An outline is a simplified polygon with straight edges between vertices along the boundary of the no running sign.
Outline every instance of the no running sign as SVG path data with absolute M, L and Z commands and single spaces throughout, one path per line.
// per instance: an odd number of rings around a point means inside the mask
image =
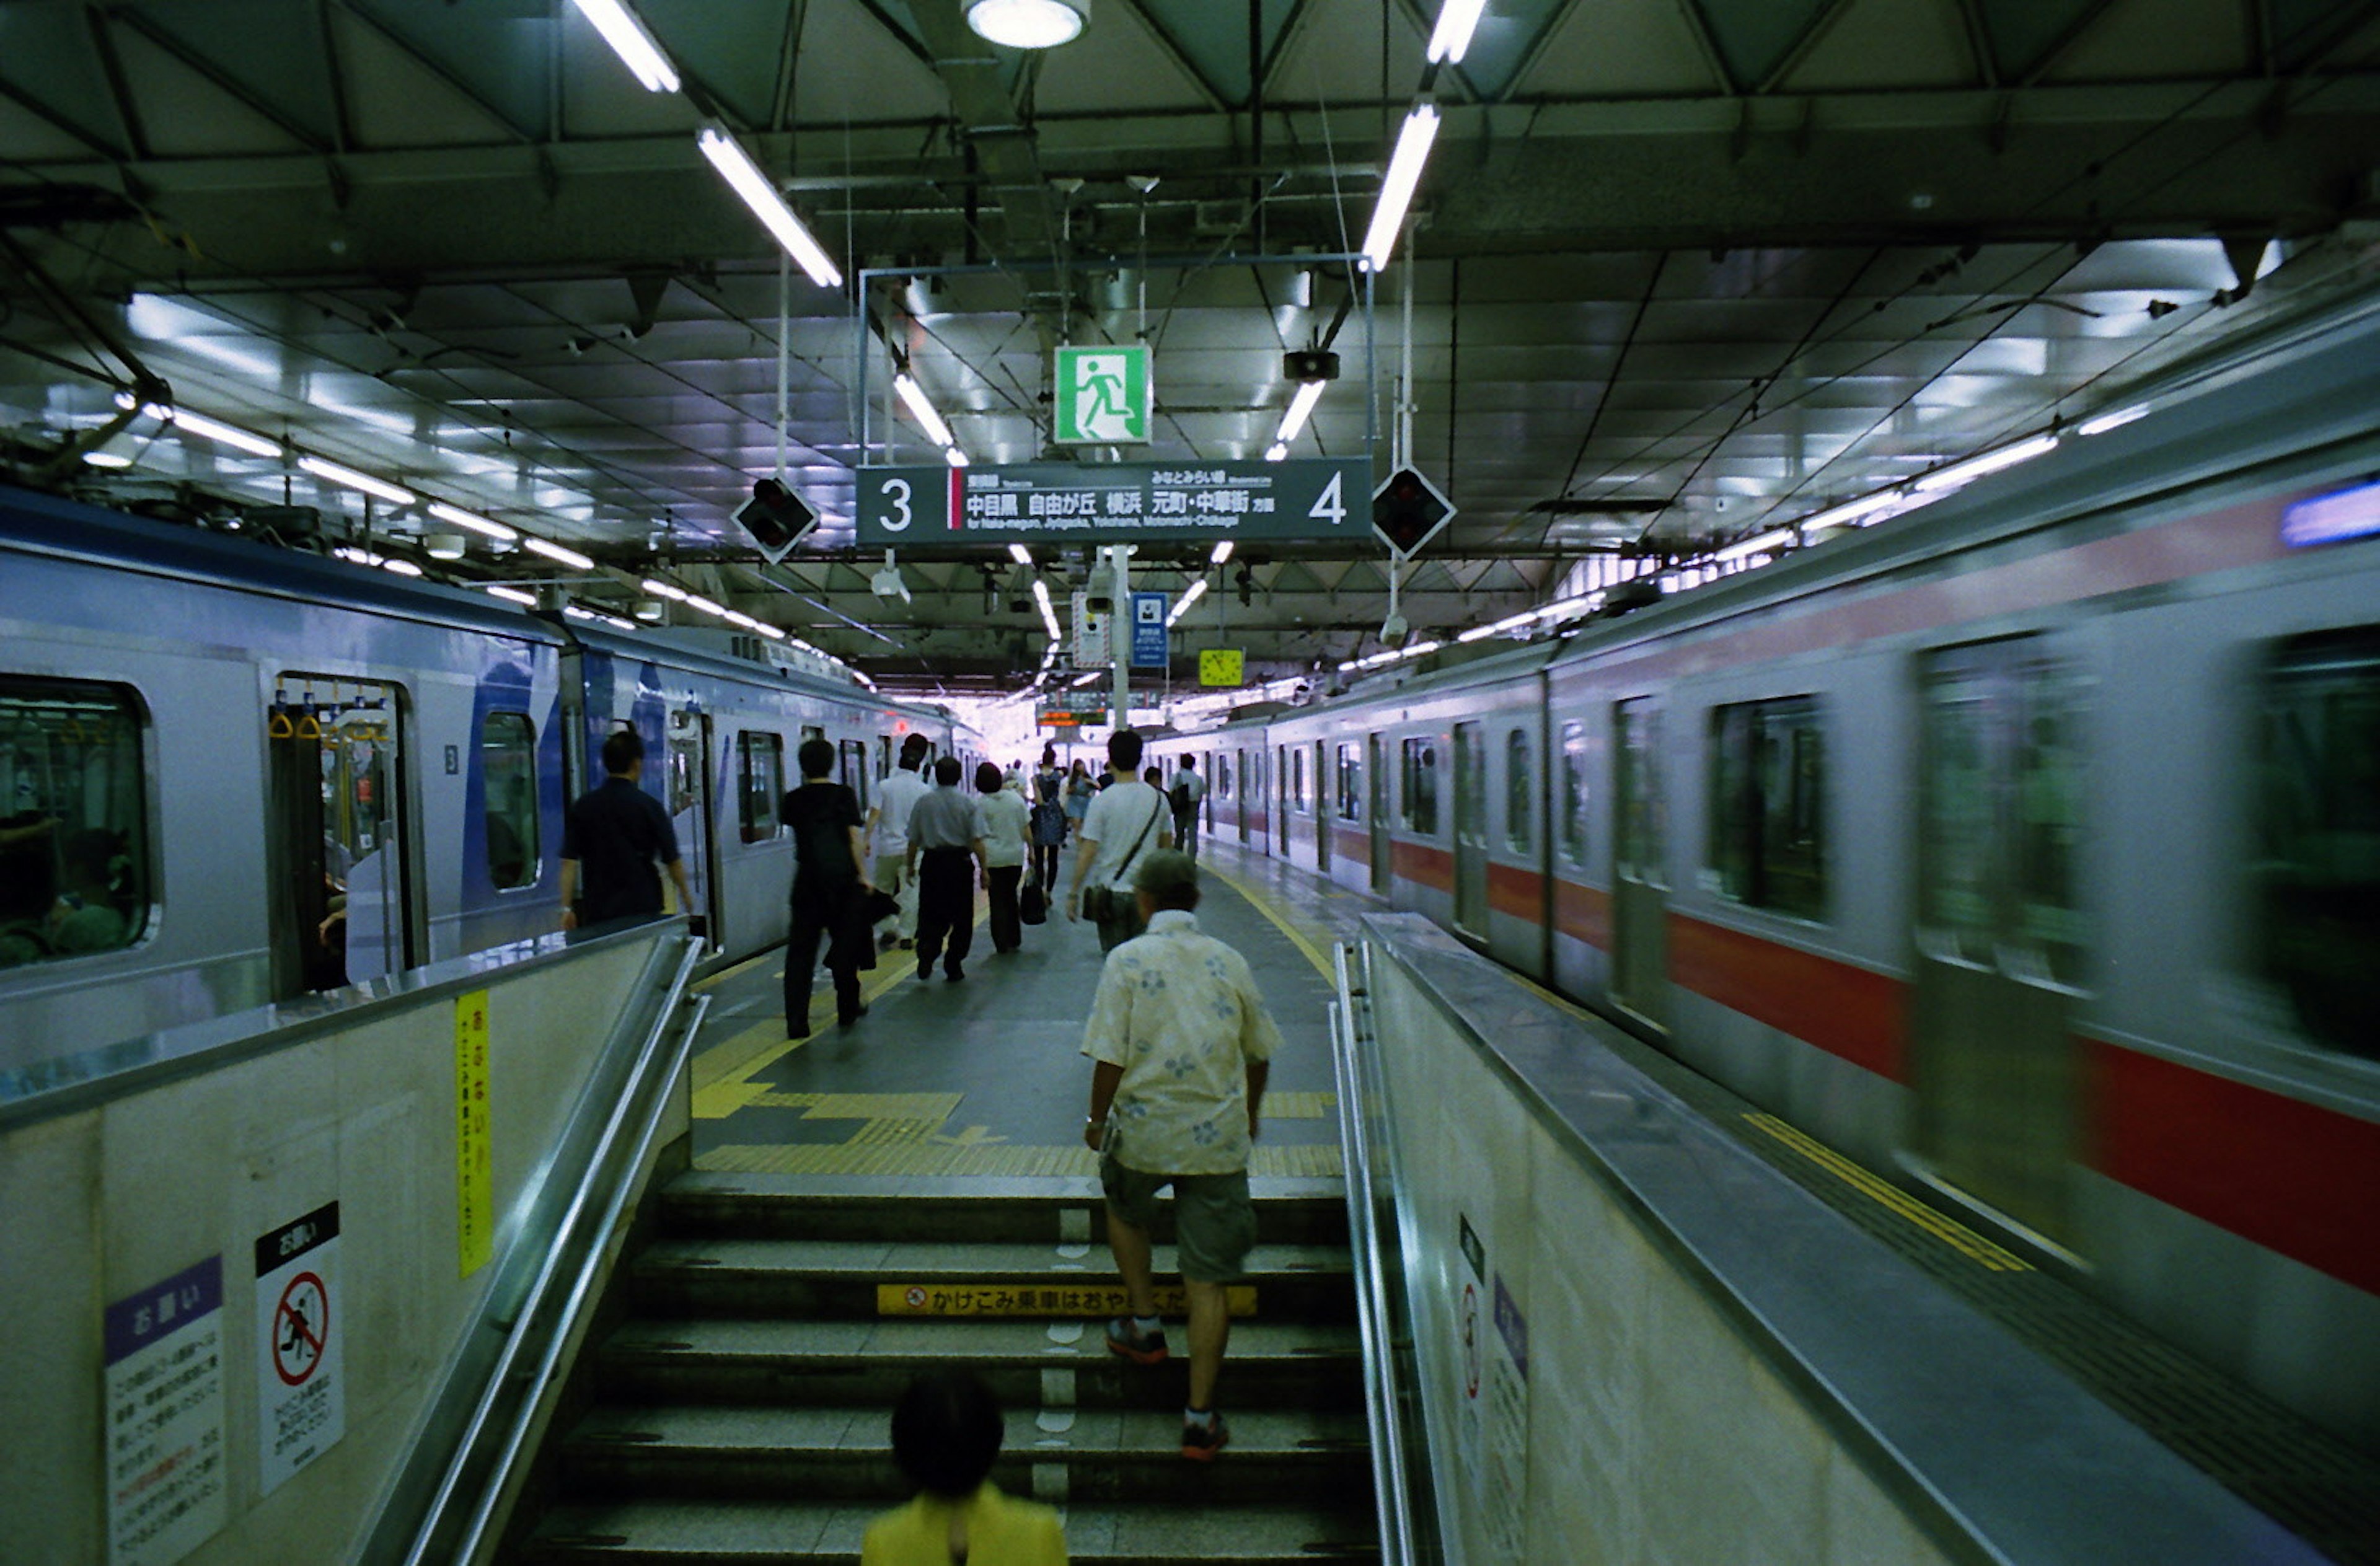
M 259 1238 L 255 1246 L 257 1285 L 260 1492 L 268 1494 L 338 1441 L 345 1433 L 337 1272 L 339 1207 L 334 1201 Z

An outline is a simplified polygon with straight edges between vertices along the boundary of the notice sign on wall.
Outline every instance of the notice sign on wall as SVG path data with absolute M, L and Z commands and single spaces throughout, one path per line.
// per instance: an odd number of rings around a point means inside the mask
M 105 1306 L 103 1319 L 108 1559 L 112 1566 L 171 1566 L 220 1530 L 227 1519 L 220 1256 L 212 1256 L 182 1272 Z
M 268 1494 L 334 1444 L 345 1434 L 338 1272 L 339 1207 L 335 1201 L 264 1235 L 255 1242 L 260 1493 Z
M 455 1012 L 456 1157 L 459 1275 L 468 1279 L 492 1257 L 494 1217 L 488 1099 L 488 991 L 481 989 L 458 996 Z

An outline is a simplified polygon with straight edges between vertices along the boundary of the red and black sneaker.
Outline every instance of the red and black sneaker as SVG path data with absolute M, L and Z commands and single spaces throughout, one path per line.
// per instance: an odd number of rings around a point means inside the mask
M 1184 1459 L 1203 1463 L 1210 1463 L 1229 1442 L 1228 1428 L 1218 1412 L 1203 1421 L 1185 1416 L 1183 1431 L 1181 1452 Z
M 1168 1348 L 1162 1329 L 1144 1334 L 1128 1317 L 1110 1319 L 1106 1330 L 1106 1341 L 1109 1351 L 1141 1366 L 1152 1366 L 1164 1362 L 1168 1357 Z

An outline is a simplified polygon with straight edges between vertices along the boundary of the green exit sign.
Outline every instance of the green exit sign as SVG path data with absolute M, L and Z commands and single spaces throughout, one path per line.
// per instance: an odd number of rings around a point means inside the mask
M 1056 348 L 1053 382 L 1053 439 L 1061 444 L 1145 444 L 1150 438 L 1151 398 L 1148 349 L 1146 346 L 1086 347 L 1065 346 Z

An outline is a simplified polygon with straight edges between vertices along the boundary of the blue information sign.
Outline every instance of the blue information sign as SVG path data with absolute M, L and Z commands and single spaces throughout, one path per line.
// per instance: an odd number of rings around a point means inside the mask
M 1156 592 L 1133 592 L 1131 596 L 1133 615 L 1130 667 L 1161 669 L 1168 665 L 1168 595 Z

